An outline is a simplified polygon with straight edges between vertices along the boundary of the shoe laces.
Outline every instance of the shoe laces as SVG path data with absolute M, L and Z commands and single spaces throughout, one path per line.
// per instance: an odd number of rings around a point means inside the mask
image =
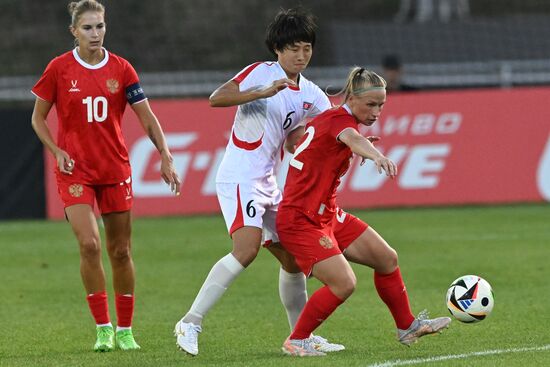
M 426 308 L 418 314 L 417 319 L 420 321 L 429 319 L 429 313 Z
M 133 334 L 128 330 L 122 330 L 117 333 L 117 339 L 124 343 L 132 343 L 133 341 Z
M 180 330 L 179 334 L 183 336 L 185 340 L 196 340 L 198 337 L 198 333 L 202 331 L 202 330 L 201 326 L 193 324 L 194 323 L 187 323 L 188 327 L 181 327 L 184 325 L 180 325 Z M 181 332 L 184 331 L 183 333 Z
M 328 342 L 328 340 L 327 339 L 317 335 L 313 335 L 313 333 L 310 338 L 308 339 L 310 339 L 312 343 L 320 344 L 324 344 Z
M 314 344 L 314 341 L 311 337 L 303 340 L 302 339 L 301 347 L 306 350 L 311 351 L 317 351 L 313 344 Z
M 99 329 L 98 327 L 97 334 L 98 338 L 102 338 L 101 339 L 105 338 L 109 338 L 112 334 L 112 329 L 108 327 L 100 327 Z

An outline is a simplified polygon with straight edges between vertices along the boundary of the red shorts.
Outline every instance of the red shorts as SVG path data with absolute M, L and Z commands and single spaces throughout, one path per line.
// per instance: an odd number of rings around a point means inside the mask
M 368 228 L 368 224 L 354 216 L 339 209 L 333 219 L 328 223 L 324 225 L 320 225 L 313 222 L 305 215 L 297 211 L 288 210 L 279 211 L 277 217 L 277 230 L 282 246 L 294 256 L 298 265 L 306 276 L 310 275 L 314 264 L 330 257 L 340 254 L 356 239 Z
M 63 180 L 57 179 L 58 189 L 61 198 L 65 208 L 78 204 L 89 204 L 93 209 L 96 200 L 101 214 L 105 214 L 113 212 L 121 212 L 130 210 L 133 202 L 133 195 L 131 181 L 131 177 L 126 180 L 117 184 L 99 185 L 90 185 L 68 180 Z

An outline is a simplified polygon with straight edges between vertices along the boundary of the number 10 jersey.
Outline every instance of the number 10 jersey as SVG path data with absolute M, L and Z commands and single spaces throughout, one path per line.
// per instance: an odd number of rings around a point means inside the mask
M 128 61 L 103 49 L 105 56 L 101 62 L 95 65 L 88 64 L 80 58 L 76 48 L 52 60 L 32 90 L 36 96 L 56 106 L 58 121 L 57 145 L 69 154 L 76 163 L 70 180 L 92 185 L 120 183 L 130 177 L 130 167 L 128 153 L 121 130 L 121 121 L 127 102 L 136 103 L 143 101 L 145 97 L 139 85 L 139 79 L 134 69 Z M 69 178 L 60 174 L 56 167 L 57 178 Z

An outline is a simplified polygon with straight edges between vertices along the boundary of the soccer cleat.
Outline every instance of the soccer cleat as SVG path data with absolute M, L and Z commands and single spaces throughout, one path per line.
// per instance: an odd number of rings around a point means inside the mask
M 114 336 L 114 331 L 112 326 L 98 326 L 96 329 L 97 334 L 97 338 L 96 342 L 94 346 L 94 351 L 101 352 L 108 352 L 114 350 L 115 345 Z
M 192 356 L 196 356 L 198 353 L 198 335 L 202 330 L 201 326 L 190 323 L 185 322 L 181 320 L 175 325 L 175 329 L 174 333 L 176 337 L 176 343 L 179 348 Z
M 442 331 L 442 329 L 447 328 L 451 322 L 450 317 L 441 317 L 433 319 L 428 319 L 428 312 L 424 309 L 413 322 L 407 330 L 397 329 L 397 334 L 399 342 L 408 346 L 411 344 L 416 342 L 422 336 L 436 333 Z
M 287 339 L 283 344 L 282 349 L 283 353 L 288 355 L 295 356 L 303 357 L 318 356 L 325 356 L 325 353 L 316 349 L 313 344 L 311 337 L 306 339 Z
M 124 329 L 116 332 L 116 344 L 118 348 L 125 351 L 132 350 L 137 350 L 141 349 L 139 345 L 136 342 L 132 333 L 132 329 Z
M 312 334 L 310 338 L 313 346 L 316 350 L 327 353 L 340 351 L 345 350 L 345 346 L 340 344 L 331 343 L 326 339 L 320 336 Z

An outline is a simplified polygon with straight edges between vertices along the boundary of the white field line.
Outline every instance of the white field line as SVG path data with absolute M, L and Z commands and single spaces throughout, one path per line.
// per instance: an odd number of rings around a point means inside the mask
M 541 346 L 533 347 L 513 348 L 481 351 L 461 354 L 445 355 L 426 358 L 421 358 L 405 360 L 401 360 L 387 361 L 368 365 L 368 367 L 389 367 L 411 365 L 443 361 L 458 359 L 463 359 L 482 356 L 512 353 L 517 353 L 537 351 L 543 351 L 550 350 L 550 344 Z

